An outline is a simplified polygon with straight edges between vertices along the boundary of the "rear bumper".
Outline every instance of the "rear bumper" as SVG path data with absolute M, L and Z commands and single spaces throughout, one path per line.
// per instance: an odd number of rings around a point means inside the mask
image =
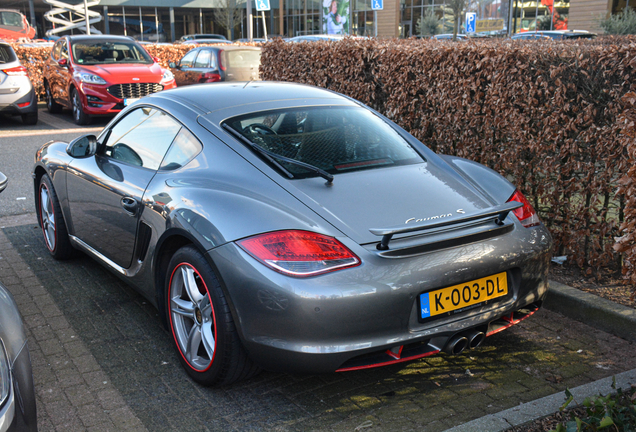
M 218 270 L 234 313 L 235 322 L 245 347 L 254 361 L 269 370 L 303 373 L 316 373 L 367 368 L 411 360 L 440 352 L 455 335 L 477 331 L 492 335 L 528 317 L 539 307 L 547 292 L 551 237 L 544 226 L 528 229 L 521 227 L 506 235 L 482 242 L 399 259 L 385 259 L 345 239 L 339 239 L 363 260 L 361 266 L 305 279 L 290 278 L 268 269 L 231 243 L 210 251 L 210 258 Z M 482 305 L 448 316 L 422 323 L 418 321 L 418 296 L 422 293 L 473 280 L 503 271 L 507 272 L 511 294 L 500 301 Z
M 37 103 L 37 97 L 32 86 L 31 88 L 24 91 L 20 91 L 11 95 L 0 95 L 0 112 L 2 113 L 16 115 L 22 115 L 37 112 L 38 108 Z M 26 106 L 19 106 L 24 105 Z

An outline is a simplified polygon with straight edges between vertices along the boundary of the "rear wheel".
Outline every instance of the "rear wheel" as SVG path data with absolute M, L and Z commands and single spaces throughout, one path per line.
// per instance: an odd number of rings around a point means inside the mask
M 79 93 L 76 89 L 73 89 L 71 93 L 71 97 L 73 117 L 76 124 L 81 125 L 86 125 L 90 124 L 90 116 L 84 112 L 81 100 Z
M 174 341 L 177 347 L 180 361 L 191 378 L 203 385 L 226 384 L 251 377 L 261 370 L 249 358 L 240 341 L 225 297 L 214 271 L 201 253 L 194 246 L 185 246 L 177 251 L 169 262 L 166 285 L 167 312 Z
M 45 85 L 45 93 L 47 109 L 49 113 L 60 113 L 62 110 L 62 106 L 56 102 L 53 98 L 48 82 L 45 82 L 44 87 Z
M 42 228 L 45 243 L 51 254 L 55 259 L 62 260 L 70 258 L 74 250 L 70 242 L 67 230 L 58 199 L 49 176 L 46 174 L 41 177 L 38 198 L 39 221 Z

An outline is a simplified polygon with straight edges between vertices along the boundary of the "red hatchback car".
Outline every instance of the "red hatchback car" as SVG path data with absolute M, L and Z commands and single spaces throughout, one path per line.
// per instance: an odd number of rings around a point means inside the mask
M 60 112 L 63 107 L 72 108 L 74 121 L 80 125 L 90 124 L 91 116 L 114 115 L 131 103 L 142 97 L 162 90 L 177 87 L 173 75 L 170 71 L 162 68 L 146 51 L 139 43 L 129 37 L 108 35 L 104 36 L 80 35 L 82 36 L 64 36 L 57 41 L 44 68 L 44 83 L 48 111 L 52 113 Z

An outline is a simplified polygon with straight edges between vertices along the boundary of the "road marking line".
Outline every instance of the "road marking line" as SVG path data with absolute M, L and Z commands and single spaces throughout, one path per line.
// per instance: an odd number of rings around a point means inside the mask
M 22 137 L 31 136 L 50 135 L 59 134 L 78 133 L 82 133 L 84 134 L 92 132 L 100 132 L 104 127 L 99 127 L 97 128 L 80 128 L 58 129 L 43 130 L 29 131 L 8 131 L 4 132 L 0 131 L 0 138 L 9 137 Z

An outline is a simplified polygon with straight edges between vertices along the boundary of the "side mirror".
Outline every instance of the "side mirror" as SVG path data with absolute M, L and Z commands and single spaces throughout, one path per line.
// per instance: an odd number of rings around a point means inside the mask
M 160 63 L 162 61 L 157 57 L 153 57 L 154 62 L 156 63 Z
M 66 151 L 68 155 L 74 158 L 85 158 L 90 157 L 95 155 L 97 150 L 97 143 L 95 135 L 86 135 L 75 139 L 68 144 Z
M 68 67 L 68 60 L 65 58 L 63 58 L 58 61 L 58 65 L 62 67 Z
M 176 66 L 175 62 L 169 62 L 169 67 L 172 68 L 177 68 L 177 64 Z
M 8 179 L 7 178 L 4 174 L 0 172 L 0 192 L 2 192 L 6 187 L 8 183 Z

